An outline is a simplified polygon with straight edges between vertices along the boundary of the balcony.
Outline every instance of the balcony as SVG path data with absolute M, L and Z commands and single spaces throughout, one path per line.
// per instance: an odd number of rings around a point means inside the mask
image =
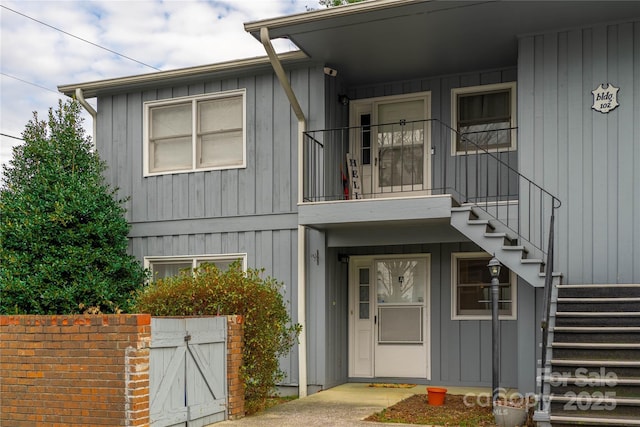
M 392 198 L 411 196 L 451 195 L 460 203 L 478 203 L 499 200 L 505 202 L 518 200 L 518 190 L 517 156 L 509 141 L 516 138 L 516 128 L 496 129 L 460 134 L 438 120 L 433 119 L 304 132 L 303 202 L 307 203 L 367 199 Z
M 442 221 L 451 217 L 451 207 L 467 204 L 480 208 L 512 232 L 513 238 L 528 242 L 543 253 L 548 229 L 547 214 L 554 205 L 554 197 L 518 172 L 516 145 L 517 128 L 492 128 L 490 124 L 463 135 L 435 118 L 431 119 L 304 132 L 303 202 L 299 208 L 300 224 L 320 228 L 379 224 L 425 224 Z

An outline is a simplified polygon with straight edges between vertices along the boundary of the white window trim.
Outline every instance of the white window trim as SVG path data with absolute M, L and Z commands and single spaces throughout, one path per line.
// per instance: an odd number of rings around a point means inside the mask
M 485 252 L 456 252 L 451 254 L 451 275 L 452 279 L 451 288 L 451 320 L 491 320 L 491 314 L 485 315 L 473 315 L 457 314 L 457 301 L 458 269 L 457 267 L 459 259 L 463 259 L 485 257 L 491 258 L 491 255 Z M 511 306 L 512 310 L 511 315 L 499 315 L 499 320 L 517 320 L 517 276 L 514 272 L 510 270 L 511 300 Z
M 451 140 L 451 156 L 479 153 L 477 150 L 461 151 L 457 150 L 458 109 L 457 100 L 458 95 L 463 94 L 468 94 L 472 93 L 477 94 L 499 90 L 509 89 L 511 96 L 511 146 L 505 147 L 490 149 L 491 152 L 502 152 L 513 151 L 517 149 L 517 85 L 515 81 L 511 82 L 493 84 L 454 88 L 451 91 L 451 127 L 452 131 Z
M 241 259 L 242 261 L 242 267 L 243 271 L 247 271 L 247 253 L 231 253 L 227 254 L 216 254 L 194 255 L 172 256 L 144 256 L 144 268 L 151 270 L 151 263 L 174 262 L 182 262 L 191 260 L 192 268 L 196 268 L 198 262 L 217 261 L 227 261 Z
M 246 168 L 247 161 L 246 134 L 246 89 L 242 89 L 192 96 L 186 96 L 182 97 L 144 102 L 143 108 L 143 177 L 215 170 L 238 169 Z M 220 98 L 234 97 L 239 95 L 242 95 L 242 121 L 243 125 L 242 132 L 242 145 L 243 157 L 242 164 L 238 165 L 207 167 L 197 167 L 197 141 L 197 102 Z M 187 169 L 153 172 L 149 171 L 149 128 L 150 108 L 166 106 L 187 102 L 188 101 L 192 102 L 192 167 Z

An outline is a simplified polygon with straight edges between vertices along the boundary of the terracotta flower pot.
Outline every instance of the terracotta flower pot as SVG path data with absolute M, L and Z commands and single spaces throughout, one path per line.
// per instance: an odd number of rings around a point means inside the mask
M 444 404 L 447 389 L 443 388 L 431 387 L 427 387 L 428 404 L 434 406 L 439 406 Z

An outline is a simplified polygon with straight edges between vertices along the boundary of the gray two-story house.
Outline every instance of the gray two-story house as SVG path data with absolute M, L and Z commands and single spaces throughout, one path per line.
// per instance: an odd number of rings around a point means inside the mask
M 489 261 L 494 255 L 503 265 L 499 276 L 500 350 L 500 386 L 538 393 L 537 377 L 547 402 L 536 415 L 543 422 L 572 424 L 589 417 L 592 423 L 636 424 L 640 406 L 640 157 L 640 3 L 620 1 L 426 1 L 378 0 L 244 24 L 246 30 L 265 46 L 266 56 L 185 69 L 61 86 L 62 93 L 80 98 L 98 98 L 95 119 L 97 149 L 108 165 L 107 178 L 127 201 L 131 252 L 160 277 L 206 261 L 224 266 L 237 259 L 284 282 L 293 320 L 304 325 L 299 345 L 280 363 L 287 376 L 283 384 L 304 395 L 347 382 L 394 382 L 458 386 L 490 386 L 492 381 L 492 337 Z M 270 41 L 287 37 L 300 50 L 276 55 Z M 598 383 L 603 371 L 617 374 L 616 385 Z M 595 379 L 586 385 L 581 374 Z

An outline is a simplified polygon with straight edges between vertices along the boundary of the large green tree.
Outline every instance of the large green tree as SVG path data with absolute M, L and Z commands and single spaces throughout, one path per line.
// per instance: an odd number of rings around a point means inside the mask
M 49 109 L 48 121 L 40 121 L 36 112 L 23 131 L 24 144 L 14 148 L 13 157 L 3 168 L 3 182 L 0 193 L 0 314 L 20 313 L 37 314 L 68 314 L 80 312 L 89 307 L 98 307 L 103 312 L 127 311 L 131 304 L 133 294 L 145 280 L 145 271 L 135 259 L 127 254 L 127 236 L 129 227 L 124 217 L 123 201 L 116 197 L 116 190 L 106 184 L 102 174 L 106 167 L 92 148 L 90 138 L 85 136 L 79 106 L 75 101 L 60 102 L 57 109 Z

